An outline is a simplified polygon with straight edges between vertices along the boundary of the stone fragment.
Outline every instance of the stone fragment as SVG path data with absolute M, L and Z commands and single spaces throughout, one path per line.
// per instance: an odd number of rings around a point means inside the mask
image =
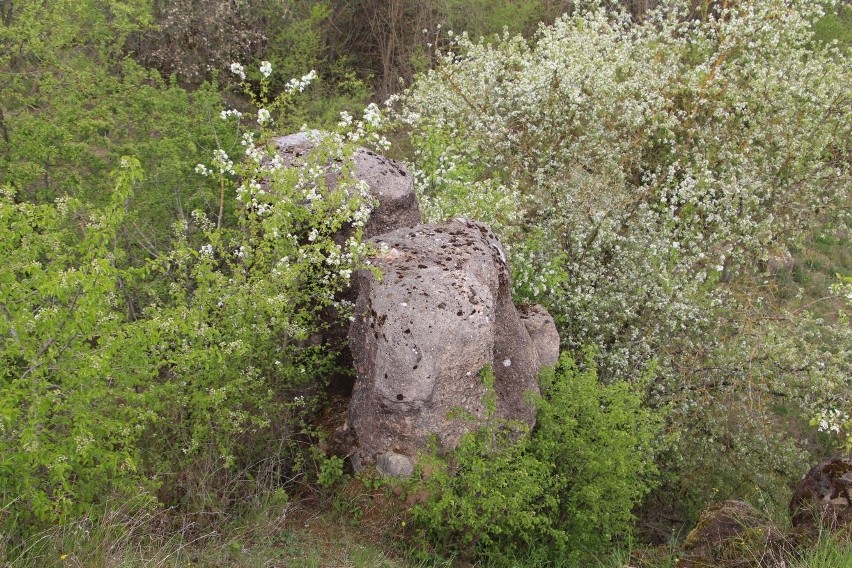
M 560 341 L 557 329 L 553 318 L 544 307 L 536 304 L 518 306 L 519 315 L 536 348 L 539 359 L 539 364 L 543 366 L 553 366 L 558 362 L 560 351 Z
M 413 463 L 407 456 L 393 452 L 386 452 L 377 456 L 376 461 L 376 468 L 379 473 L 386 477 L 396 477 L 405 478 L 410 476 L 413 472 Z

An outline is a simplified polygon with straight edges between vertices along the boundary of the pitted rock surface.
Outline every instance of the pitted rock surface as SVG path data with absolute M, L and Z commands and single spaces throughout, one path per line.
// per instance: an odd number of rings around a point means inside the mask
M 349 424 L 355 431 L 359 443 L 352 460 L 356 469 L 375 462 L 377 456 L 391 452 L 414 459 L 434 433 L 441 448 L 455 448 L 463 434 L 480 426 L 485 416 L 484 396 L 486 391 L 479 371 L 491 366 L 495 376 L 496 410 L 498 417 L 534 424 L 535 408 L 524 399 L 526 392 L 538 393 L 537 372 L 542 364 L 553 364 L 560 344 L 553 320 L 537 307 L 526 320 L 544 345 L 536 345 L 511 299 L 509 271 L 504 250 L 492 232 L 479 223 L 459 220 L 441 225 L 422 225 L 385 234 L 371 240 L 387 248 L 374 262 L 383 274 L 379 280 L 369 271 L 360 271 L 356 278 L 359 292 L 349 338 L 357 375 L 349 410 Z
M 370 238 L 399 228 L 416 226 L 421 221 L 419 207 L 413 188 L 413 178 L 402 163 L 385 157 L 363 148 L 358 148 L 354 155 L 354 176 L 368 184 L 372 196 L 377 200 L 377 204 L 364 228 L 364 238 Z M 321 139 L 323 135 L 322 131 L 313 130 L 275 138 L 279 153 L 285 165 L 290 166 L 302 164 L 315 145 L 315 140 Z M 327 167 L 327 182 L 332 188 L 340 171 L 330 163 Z

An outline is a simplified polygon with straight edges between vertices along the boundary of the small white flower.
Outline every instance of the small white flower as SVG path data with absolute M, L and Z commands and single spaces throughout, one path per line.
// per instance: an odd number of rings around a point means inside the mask
M 228 110 L 224 110 L 220 112 L 220 119 L 225 120 L 232 116 L 239 118 L 243 115 L 241 112 L 235 109 Z
M 340 114 L 341 119 L 338 123 L 338 127 L 347 127 L 351 125 L 353 121 L 352 115 L 346 111 L 342 111 Z
M 263 76 L 268 78 L 272 72 L 272 66 L 270 62 L 265 60 L 261 62 L 260 71 Z
M 378 126 L 381 121 L 381 113 L 378 107 L 375 103 L 371 103 L 364 109 L 364 120 L 368 123 L 373 126 Z
M 311 70 L 310 72 L 299 79 L 291 79 L 286 86 L 285 89 L 287 93 L 292 94 L 296 92 L 303 92 L 308 85 L 315 79 L 317 74 L 315 70 Z
M 257 120 L 258 124 L 263 125 L 270 121 L 270 113 L 268 109 L 262 108 L 258 110 L 258 116 Z
M 230 71 L 234 74 L 238 76 L 243 80 L 246 78 L 245 67 L 239 63 L 235 62 L 230 64 Z
M 213 257 L 214 253 L 214 248 L 213 246 L 209 244 L 204 244 L 199 250 L 199 251 L 201 255 L 209 258 Z

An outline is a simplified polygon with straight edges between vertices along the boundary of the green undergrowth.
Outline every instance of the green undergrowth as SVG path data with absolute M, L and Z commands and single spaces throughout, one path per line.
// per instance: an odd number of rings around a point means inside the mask
M 26 549 L 9 549 L 7 540 L 0 537 L 0 566 L 7 568 L 151 568 L 155 567 L 240 568 L 267 567 L 320 568 L 528 568 L 568 566 L 555 560 L 545 547 L 513 550 L 473 560 L 456 555 L 440 554 L 417 539 L 404 505 L 407 496 L 401 484 L 344 476 L 331 491 L 307 490 L 303 498 L 291 500 L 280 490 L 263 493 L 241 510 L 210 524 L 197 516 L 175 515 L 169 510 L 129 514 L 134 505 L 109 503 L 97 522 L 85 517 L 47 529 L 29 541 Z M 652 547 L 626 540 L 585 559 L 582 566 L 593 568 L 673 568 L 679 565 L 682 554 L 675 544 Z M 852 542 L 824 532 L 814 544 L 788 559 L 782 568 L 852 568 Z
M 814 546 L 802 552 L 801 556 L 792 563 L 793 568 L 852 568 L 852 541 L 842 539 L 836 535 L 822 534 Z
M 375 533 L 349 522 L 333 506 L 307 507 L 277 499 L 274 493 L 240 513 L 200 530 L 196 527 L 204 521 L 191 515 L 172 519 L 168 512 L 125 515 L 123 506 L 113 509 L 94 522 L 86 518 L 48 529 L 30 540 L 25 550 L 9 550 L 0 541 L 0 565 L 10 568 L 125 567 L 282 567 L 305 568 L 330 566 L 360 568 L 401 568 L 413 565 L 405 560 L 403 550 L 396 550 Z

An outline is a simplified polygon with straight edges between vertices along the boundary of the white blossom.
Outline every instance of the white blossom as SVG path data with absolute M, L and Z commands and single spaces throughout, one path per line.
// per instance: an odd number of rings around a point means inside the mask
M 265 108 L 259 108 L 258 113 L 257 122 L 262 126 L 266 124 L 270 121 L 270 111 Z
M 291 79 L 285 87 L 285 92 L 292 94 L 296 92 L 303 92 L 311 82 L 315 79 L 317 75 L 315 70 L 311 70 L 309 73 L 298 79 Z
M 240 79 L 245 80 L 246 78 L 246 74 L 245 67 L 239 63 L 235 62 L 230 64 L 230 71 L 234 74 L 240 77 Z
M 234 108 L 229 110 L 224 110 L 220 112 L 220 119 L 225 120 L 232 116 L 238 119 L 242 117 L 242 113 Z

